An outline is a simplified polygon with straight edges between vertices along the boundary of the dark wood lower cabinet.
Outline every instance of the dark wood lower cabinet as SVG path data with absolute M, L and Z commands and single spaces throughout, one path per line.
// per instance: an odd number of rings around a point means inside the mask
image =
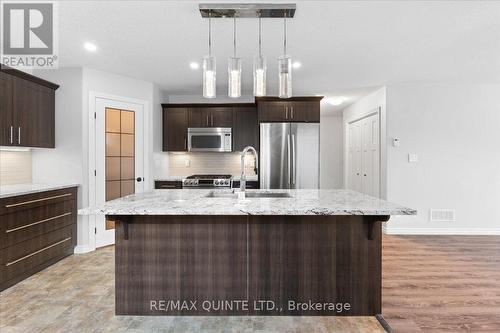
M 49 191 L 0 199 L 0 290 L 3 290 L 73 253 L 77 238 L 76 231 L 76 216 L 77 188 L 68 188 L 60 190 Z
M 125 315 L 347 315 L 373 316 L 381 312 L 381 221 L 385 217 L 341 216 L 107 216 L 117 221 L 116 236 L 116 315 Z

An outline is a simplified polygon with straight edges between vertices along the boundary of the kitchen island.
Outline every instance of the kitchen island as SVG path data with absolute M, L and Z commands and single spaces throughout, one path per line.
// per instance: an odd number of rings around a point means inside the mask
M 414 215 L 417 211 L 355 192 L 346 190 L 264 190 L 247 191 L 246 199 L 239 199 L 231 192 L 205 190 L 157 190 L 152 192 L 137 194 L 107 202 L 103 206 L 80 210 L 80 214 L 103 214 L 116 222 L 115 278 L 116 282 L 116 300 L 115 311 L 117 315 L 328 315 L 373 316 L 381 313 L 381 223 L 389 220 L 391 215 Z

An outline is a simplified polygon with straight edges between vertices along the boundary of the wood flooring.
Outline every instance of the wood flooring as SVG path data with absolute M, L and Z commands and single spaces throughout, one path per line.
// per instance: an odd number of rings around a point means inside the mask
M 115 316 L 114 311 L 115 300 L 114 289 L 114 247 L 107 247 L 88 254 L 71 256 L 14 286 L 0 293 L 0 333 L 45 333 L 130 332 L 137 333 L 141 332 L 154 333 L 158 332 L 179 333 L 235 333 L 254 332 L 295 333 L 332 332 L 349 333 L 353 332 L 364 333 L 384 333 L 383 328 L 374 317 L 263 317 L 241 316 L 229 317 L 131 316 Z
M 0 332 L 217 332 L 384 332 L 373 317 L 173 317 L 150 317 L 114 316 L 114 247 L 108 247 L 85 255 L 73 255 L 24 281 L 0 293 Z M 383 315 L 395 332 L 500 332 L 500 236 L 385 236 L 383 240 Z
M 383 240 L 383 288 L 382 297 L 384 317 L 396 332 L 500 332 L 500 236 L 385 236 Z

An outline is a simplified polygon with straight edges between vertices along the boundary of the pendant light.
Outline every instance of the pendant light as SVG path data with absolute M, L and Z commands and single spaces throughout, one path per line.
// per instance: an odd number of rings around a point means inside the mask
M 266 58 L 262 54 L 262 29 L 261 14 L 259 11 L 258 25 L 259 23 L 259 36 L 258 40 L 259 46 L 259 54 L 254 57 L 253 68 L 254 79 L 253 92 L 254 96 L 266 96 L 266 72 L 267 68 L 266 63 Z
M 208 18 L 209 24 L 208 45 L 209 51 L 208 55 L 203 57 L 203 96 L 206 98 L 216 98 L 216 60 L 215 56 L 212 56 L 212 48 L 211 25 L 211 14 L 209 14 L 209 20 Z
M 283 50 L 283 54 L 278 58 L 279 74 L 279 98 L 292 98 L 292 60 L 290 55 L 287 55 L 287 18 L 285 13 L 284 20 L 284 29 Z
M 241 96 L 241 81 L 242 63 L 241 58 L 236 58 L 236 19 L 234 16 L 233 21 L 233 57 L 228 57 L 228 96 L 232 98 L 237 98 Z

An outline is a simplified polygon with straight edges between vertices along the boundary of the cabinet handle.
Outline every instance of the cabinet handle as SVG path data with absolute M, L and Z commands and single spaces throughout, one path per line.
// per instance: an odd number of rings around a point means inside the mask
M 211 126 L 214 126 L 213 117 L 213 115 L 211 115 Z
M 288 107 L 285 107 L 285 119 L 288 119 Z
M 54 199 L 69 196 L 71 196 L 71 193 L 67 193 L 65 194 L 54 196 L 38 199 L 27 201 L 19 203 L 11 204 L 5 206 L 5 208 L 9 208 L 19 206 L 37 202 L 39 202 Z
M 209 115 L 207 115 L 206 120 L 206 126 L 209 126 Z
M 10 143 L 13 144 L 13 127 L 11 124 L 10 129 Z
M 294 110 L 292 105 L 291 107 L 291 117 L 292 121 L 294 117 Z
M 27 255 L 11 262 L 6 263 L 5 266 L 7 267 L 21 261 L 26 259 L 32 256 L 42 252 L 60 244 L 72 239 L 71 236 L 60 241 L 45 247 L 41 249 Z
M 20 146 L 21 142 L 21 128 L 19 125 L 18 130 L 18 143 Z
M 187 138 L 185 138 L 185 148 L 187 151 Z
M 26 228 L 39 224 L 47 222 L 67 216 L 71 215 L 71 212 L 69 212 L 67 213 L 52 217 L 42 220 L 28 224 L 15 228 L 6 230 L 5 233 L 9 233 Z
M 177 187 L 174 185 L 170 185 L 164 184 L 159 187 L 163 188 L 174 189 Z

